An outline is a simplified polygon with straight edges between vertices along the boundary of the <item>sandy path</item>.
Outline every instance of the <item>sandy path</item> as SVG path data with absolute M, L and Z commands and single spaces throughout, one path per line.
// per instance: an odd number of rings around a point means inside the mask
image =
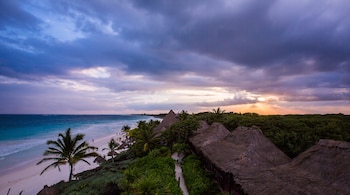
M 61 172 L 57 169 L 52 168 L 46 171 L 44 174 L 40 175 L 41 172 L 48 164 L 43 163 L 43 164 L 37 166 L 36 164 L 41 158 L 31 160 L 30 165 L 25 168 L 0 176 L 0 195 L 6 195 L 9 189 L 11 188 L 10 195 L 19 194 L 23 189 L 23 195 L 32 195 L 36 194 L 46 185 L 50 186 L 62 180 L 67 181 L 69 176 L 69 169 L 68 165 L 61 166 Z M 120 135 L 113 134 L 99 139 L 93 140 L 95 141 L 89 144 L 99 148 L 98 153 L 105 156 L 108 150 L 102 152 L 102 148 L 107 148 L 108 143 L 111 138 L 117 139 Z M 91 165 L 89 165 L 83 162 L 79 162 L 75 167 L 74 174 L 87 170 L 92 169 L 99 165 L 93 162 L 93 158 L 88 159 Z
M 180 187 L 184 195 L 189 195 L 187 187 L 185 183 L 185 182 L 182 171 L 181 164 L 182 157 L 177 153 L 174 153 L 172 156 L 173 159 L 176 160 L 175 166 L 176 180 L 180 182 Z

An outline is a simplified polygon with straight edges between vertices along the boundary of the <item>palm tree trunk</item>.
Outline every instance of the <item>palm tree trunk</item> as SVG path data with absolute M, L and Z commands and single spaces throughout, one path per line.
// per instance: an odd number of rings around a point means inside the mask
M 70 169 L 69 181 L 73 180 L 72 179 L 73 173 L 73 164 L 69 163 Z

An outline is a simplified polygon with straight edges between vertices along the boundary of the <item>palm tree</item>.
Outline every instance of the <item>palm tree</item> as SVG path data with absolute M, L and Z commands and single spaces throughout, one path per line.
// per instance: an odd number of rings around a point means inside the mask
M 216 108 L 218 109 L 213 109 L 213 115 L 211 117 L 212 122 L 220 122 L 222 119 L 223 114 L 225 113 L 225 110 L 220 109 L 220 107 Z
M 220 115 L 221 114 L 225 113 L 225 110 L 221 110 L 219 106 L 217 109 L 213 109 L 213 113 L 216 114 Z
M 123 126 L 121 131 L 124 133 L 126 133 L 132 128 L 130 126 L 126 125 Z
M 118 146 L 119 148 L 119 144 L 116 142 L 115 141 L 112 137 L 110 141 L 108 144 L 108 148 L 103 148 L 102 151 L 105 150 L 109 150 L 108 155 L 109 153 L 112 159 L 112 162 L 114 162 L 114 155 L 116 154 L 115 150 L 116 150 Z
M 90 163 L 84 158 L 95 157 L 99 155 L 93 150 L 97 150 L 97 147 L 89 146 L 87 142 L 83 140 L 85 134 L 78 134 L 72 137 L 70 128 L 68 128 L 64 134 L 60 133 L 56 141 L 52 140 L 47 140 L 47 145 L 49 145 L 48 149 L 44 152 L 43 156 L 50 156 L 44 158 L 36 164 L 38 165 L 44 162 L 49 161 L 55 161 L 49 165 L 42 171 L 40 175 L 42 174 L 51 167 L 58 168 L 60 172 L 60 165 L 64 165 L 68 163 L 70 168 L 69 181 L 73 180 L 72 179 L 73 173 L 73 168 L 77 162 L 81 161 L 85 162 L 90 165 Z M 92 150 L 92 152 L 89 151 Z
M 180 114 L 179 112 L 179 116 L 178 114 L 180 120 L 182 121 L 187 119 L 189 115 L 187 111 L 183 110 L 182 110 Z
M 153 131 L 154 127 L 159 124 L 152 120 L 147 123 L 146 121 L 139 121 L 138 123 L 138 127 L 130 131 L 130 136 L 131 138 L 134 142 L 133 148 L 137 151 L 141 151 L 143 153 L 147 153 L 151 151 L 157 144 L 159 140 L 159 136 Z

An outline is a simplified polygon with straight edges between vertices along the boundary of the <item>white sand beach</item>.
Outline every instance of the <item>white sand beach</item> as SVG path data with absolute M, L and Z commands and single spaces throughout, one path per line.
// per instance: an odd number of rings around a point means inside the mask
M 51 168 L 45 172 L 40 176 L 41 171 L 51 162 L 44 163 L 40 165 L 35 164 L 43 158 L 41 157 L 33 160 L 27 167 L 13 171 L 9 173 L 0 176 L 0 194 L 6 195 L 9 189 L 11 189 L 9 195 L 19 194 L 23 190 L 23 195 L 32 195 L 36 194 L 46 185 L 50 186 L 63 180 L 67 181 L 69 176 L 69 169 L 68 165 L 61 166 L 61 171 L 58 170 L 58 168 Z M 99 148 L 98 153 L 102 156 L 109 152 L 106 150 L 102 152 L 102 148 L 108 148 L 108 143 L 112 137 L 116 140 L 122 136 L 119 134 L 114 134 L 101 138 L 89 141 L 89 144 Z M 79 162 L 75 167 L 74 174 L 94 168 L 98 166 L 98 164 L 94 163 L 94 158 L 87 159 L 91 165 L 89 165 L 83 162 Z

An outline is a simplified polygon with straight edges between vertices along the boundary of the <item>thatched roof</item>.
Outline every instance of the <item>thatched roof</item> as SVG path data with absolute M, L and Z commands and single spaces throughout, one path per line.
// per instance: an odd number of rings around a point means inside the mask
M 229 132 L 221 123 L 213 123 L 209 128 L 189 139 L 193 146 L 205 157 L 218 168 L 225 172 L 229 172 L 236 176 L 248 174 L 253 174 L 258 171 L 267 169 L 282 164 L 288 163 L 290 159 L 272 143 L 267 139 L 259 129 L 255 128 L 239 127 L 232 132 Z
M 223 138 L 224 138 L 230 134 L 229 130 L 228 130 L 220 123 L 213 123 L 213 124 L 209 126 L 203 121 L 202 122 L 201 120 L 199 129 L 195 132 L 194 131 L 195 137 L 194 135 L 191 139 L 190 137 L 190 142 L 197 148 L 201 149 L 201 148 L 210 144 L 217 141 L 223 140 Z
M 153 131 L 157 133 L 158 134 L 159 134 L 175 123 L 179 121 L 178 117 L 177 116 L 174 112 L 175 111 L 171 110 L 170 111 L 164 118 L 160 124 L 156 127 L 155 127 Z
M 204 121 L 199 121 L 199 128 L 197 130 L 193 131 L 193 133 L 191 134 L 196 135 L 201 134 L 201 133 L 209 128 L 209 125 Z
M 201 122 L 199 130 L 195 131 L 194 136 L 189 140 L 197 151 L 220 170 L 233 175 L 235 183 L 239 184 L 244 192 L 248 194 L 350 194 L 350 143 L 346 142 L 330 140 L 321 140 L 315 145 L 292 160 L 291 160 L 264 136 L 262 132 L 257 128 L 239 127 L 230 133 L 224 126 L 218 123 L 214 123 L 209 127 L 205 122 Z
M 55 187 L 48 187 L 46 184 L 43 189 L 39 192 L 38 191 L 38 195 L 58 195 L 59 193 L 58 189 Z
M 330 140 L 321 140 L 316 144 L 295 158 L 290 163 L 266 170 L 255 175 L 246 175 L 239 178 L 238 182 L 247 194 L 350 194 L 350 143 L 346 142 Z

